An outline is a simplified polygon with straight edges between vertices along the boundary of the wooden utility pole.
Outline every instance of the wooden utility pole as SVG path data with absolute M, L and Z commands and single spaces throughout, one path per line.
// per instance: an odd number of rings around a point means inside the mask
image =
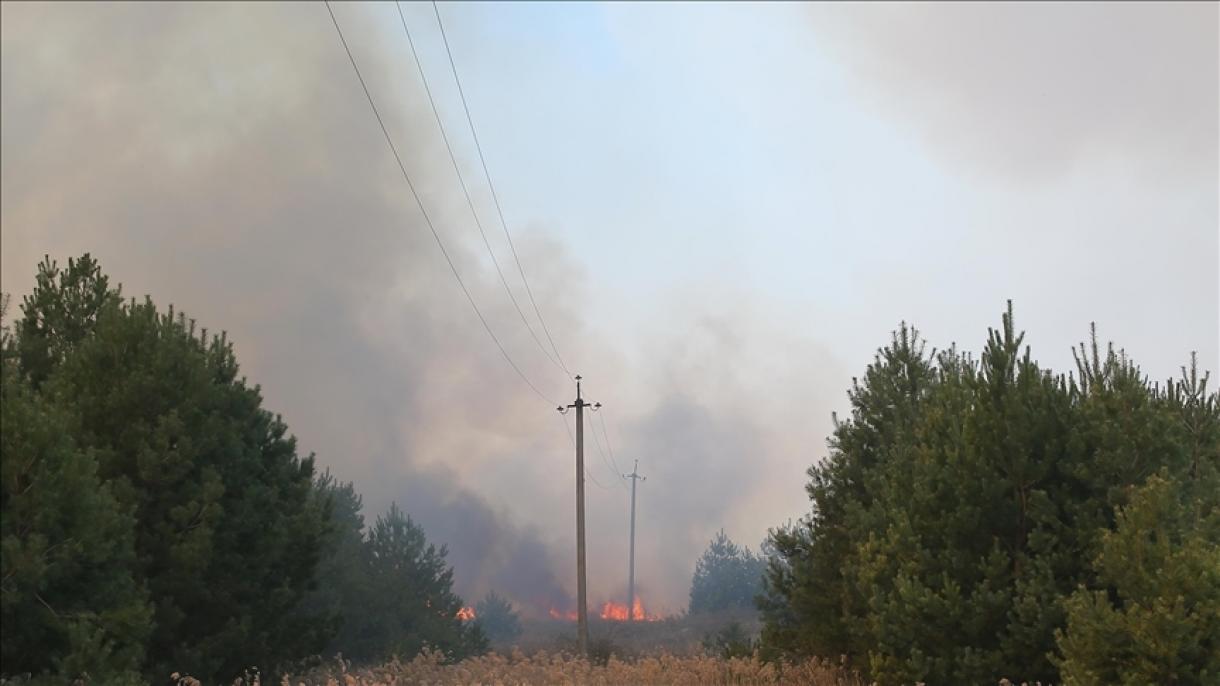
M 629 569 L 628 592 L 629 596 L 627 605 L 628 609 L 628 621 L 634 621 L 635 596 L 634 585 L 635 531 L 636 487 L 639 482 L 647 479 L 643 476 L 638 474 L 638 460 L 635 460 L 632 474 L 623 475 L 623 477 L 632 479 L 630 526 Z
M 577 579 L 578 649 L 581 656 L 587 656 L 588 636 L 588 613 L 586 583 L 585 509 L 584 504 L 583 414 L 584 408 L 589 407 L 595 411 L 601 407 L 600 403 L 591 404 L 584 401 L 581 395 L 581 376 L 577 375 L 575 379 L 577 383 L 577 395 L 574 403 L 565 407 L 561 406 L 556 410 L 565 414 L 568 409 L 576 408 L 576 430 L 575 434 L 576 452 L 576 517 L 577 539 Z

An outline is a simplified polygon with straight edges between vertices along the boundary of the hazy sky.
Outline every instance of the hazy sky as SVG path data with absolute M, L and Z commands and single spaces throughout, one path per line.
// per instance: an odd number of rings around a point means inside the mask
M 1205 369 L 1220 370 L 1219 6 L 1206 3 L 866 5 L 441 3 L 441 13 L 501 203 L 542 313 L 568 365 L 587 377 L 587 395 L 601 403 L 618 470 L 640 459 L 638 577 L 646 605 L 681 610 L 695 558 L 718 528 L 754 547 L 768 528 L 807 512 L 803 470 L 824 455 L 831 411 L 846 409 L 845 390 L 902 319 L 918 324 L 932 345 L 978 350 L 1010 297 L 1036 358 L 1063 371 L 1092 321 L 1157 379 L 1168 377 L 1196 350 Z M 30 289 L 37 260 L 93 252 L 129 295 L 148 293 L 231 335 L 245 371 L 317 460 L 364 492 L 369 519 L 394 499 L 451 548 L 460 584 L 471 595 L 495 587 L 530 605 L 556 604 L 573 588 L 572 447 L 552 404 L 538 399 L 501 359 L 459 291 L 401 179 L 322 4 L 3 4 L 0 287 L 18 297 Z M 404 160 L 476 300 L 512 356 L 551 401 L 570 401 L 574 388 L 537 350 L 495 277 L 453 173 L 393 4 L 341 5 L 334 8 Z M 430 4 L 403 8 L 481 217 L 513 287 L 524 298 L 469 135 Z M 589 520 L 592 601 L 624 593 L 628 495 L 590 440 Z

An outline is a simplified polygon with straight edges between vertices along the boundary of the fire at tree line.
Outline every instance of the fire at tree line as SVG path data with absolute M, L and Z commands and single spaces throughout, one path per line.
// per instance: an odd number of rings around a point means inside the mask
M 1045 683 L 1220 684 L 1220 405 L 1192 359 L 1178 378 L 1152 383 L 1127 356 L 1093 340 L 1074 351 L 1077 366 L 1067 375 L 1039 367 L 1014 324 L 1011 305 L 976 356 L 956 349 L 929 351 L 916 330 L 903 324 L 848 391 L 850 415 L 837 421 L 826 452 L 809 454 L 809 514 L 772 530 L 758 555 L 719 534 L 695 566 L 689 616 L 750 607 L 761 621 L 757 634 L 733 624 L 704 642 L 708 650 L 776 662 L 842 656 L 867 679 L 881 683 L 993 683 L 1004 673 Z M 253 664 L 268 672 L 334 653 L 369 664 L 435 647 L 451 661 L 513 643 L 523 622 L 511 600 L 493 593 L 472 604 L 455 595 L 444 552 L 396 505 L 366 525 L 359 493 L 302 457 L 281 418 L 262 408 L 259 389 L 242 378 L 230 343 L 170 308 L 124 298 L 87 254 L 61 268 L 47 259 L 18 312 L 3 313 L 1 674 L 10 680 L 63 684 L 86 675 L 90 683 L 162 682 L 170 672 L 187 672 L 209 683 L 227 682 Z M 609 602 L 592 611 L 606 620 L 626 620 L 629 608 Z M 550 608 L 555 626 L 566 627 L 573 609 Z M 635 619 L 658 620 L 636 598 Z

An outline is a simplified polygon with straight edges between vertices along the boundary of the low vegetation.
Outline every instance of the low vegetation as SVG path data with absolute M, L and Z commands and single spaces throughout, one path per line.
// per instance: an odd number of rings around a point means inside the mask
M 565 654 L 540 652 L 530 656 L 517 652 L 506 655 L 494 653 L 450 663 L 439 652 L 425 651 L 408 661 L 393 661 L 372 669 L 351 669 L 350 665 L 337 661 L 300 674 L 285 675 L 281 682 L 287 686 L 388 686 L 392 684 L 427 684 L 431 686 L 467 686 L 477 684 L 512 686 L 531 684 L 566 684 L 588 686 L 656 685 L 679 686 L 714 686 L 722 684 L 740 686 L 864 686 L 860 678 L 842 666 L 814 659 L 791 664 L 764 663 L 756 656 L 726 659 L 703 656 L 677 656 L 666 654 L 629 660 L 612 657 L 602 664 Z

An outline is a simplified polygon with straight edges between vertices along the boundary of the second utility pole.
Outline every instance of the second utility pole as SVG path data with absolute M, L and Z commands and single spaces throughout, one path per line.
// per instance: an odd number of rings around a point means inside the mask
M 638 482 L 647 479 L 638 474 L 638 461 L 636 459 L 632 474 L 623 475 L 623 477 L 632 479 L 630 530 L 629 575 L 628 591 L 629 595 L 627 606 L 628 610 L 628 621 L 634 621 L 635 615 L 634 569 L 635 547 L 635 522 L 636 488 Z
M 600 403 L 589 404 L 581 398 L 581 376 L 577 375 L 575 379 L 577 383 L 577 398 L 571 406 L 556 408 L 562 413 L 571 408 L 576 408 L 576 516 L 577 538 L 577 576 L 578 650 L 582 657 L 587 656 L 588 636 L 588 627 L 586 581 L 584 483 L 583 446 L 583 411 L 585 407 L 590 407 L 595 411 L 601 407 Z

